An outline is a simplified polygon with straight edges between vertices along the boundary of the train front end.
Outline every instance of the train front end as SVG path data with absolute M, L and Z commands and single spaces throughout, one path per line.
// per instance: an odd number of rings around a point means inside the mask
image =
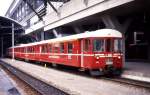
M 98 72 L 98 74 L 102 75 L 107 74 L 114 74 L 118 75 L 122 73 L 121 72 L 123 67 L 123 39 L 122 35 L 119 31 L 108 29 L 110 30 L 106 29 L 108 30 L 102 30 L 99 32 L 97 32 L 97 35 L 92 36 L 94 37 L 89 38 L 90 40 L 89 45 L 91 48 L 91 56 L 87 56 L 85 59 L 89 61 L 86 61 L 87 65 L 88 66 L 89 66 L 90 72 L 92 74 L 94 74 Z M 90 67 L 89 65 L 90 64 Z
M 93 40 L 93 55 L 94 53 L 93 62 L 94 64 L 91 65 L 93 69 L 100 69 L 98 70 L 104 74 L 120 74 L 123 67 L 123 52 L 122 45 L 123 47 L 122 38 L 96 38 L 94 39 Z

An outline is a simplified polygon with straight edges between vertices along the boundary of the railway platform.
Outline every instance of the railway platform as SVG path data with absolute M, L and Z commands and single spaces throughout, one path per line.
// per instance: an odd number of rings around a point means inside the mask
M 148 95 L 149 92 L 146 91 L 142 89 L 136 88 L 130 86 L 124 85 L 122 85 L 118 83 L 113 83 L 113 82 L 101 79 L 87 77 L 70 73 L 66 72 L 63 72 L 59 70 L 48 68 L 44 68 L 44 67 L 33 64 L 30 64 L 22 61 L 7 59 L 0 59 L 2 61 L 26 73 L 31 75 L 31 76 L 35 77 L 48 84 L 55 87 L 56 88 L 68 93 L 68 94 L 75 95 L 128 95 L 135 95 L 136 93 L 139 95 Z M 126 68 L 122 76 L 129 74 L 129 71 L 126 71 L 131 69 L 127 69 Z M 127 64 L 126 67 L 128 66 Z M 107 93 L 110 92 L 112 93 Z
M 12 83 L 8 75 L 0 68 L 0 95 L 20 95 L 20 94 L 13 84 Z
M 123 78 L 133 79 L 134 80 L 143 81 L 150 82 L 150 69 L 149 71 L 150 67 L 150 63 L 146 62 L 126 62 L 124 65 L 124 71 L 122 75 Z

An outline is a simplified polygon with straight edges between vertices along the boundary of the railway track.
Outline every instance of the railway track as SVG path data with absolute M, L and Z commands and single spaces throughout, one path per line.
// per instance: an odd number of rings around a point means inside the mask
M 18 77 L 18 78 L 22 80 L 32 87 L 34 89 L 43 95 L 70 95 L 68 93 L 61 90 L 57 88 L 46 83 L 42 81 L 41 80 L 29 75 L 30 74 L 24 73 L 24 72 L 17 69 L 18 68 L 13 67 L 10 65 L 4 62 L 0 61 L 1 65 L 8 70 L 13 74 Z
M 42 95 L 26 83 L 13 74 L 8 70 L 4 67 L 0 65 L 0 69 L 5 72 L 6 76 L 7 77 L 8 77 L 11 82 L 11 83 L 13 86 L 13 88 L 9 89 L 8 92 L 9 93 L 12 95 Z M 7 86 L 6 84 L 5 86 Z
M 129 85 L 138 87 L 143 88 L 150 89 L 150 83 L 146 82 L 133 80 L 119 77 L 114 78 L 102 77 L 102 79 L 110 81 L 117 82 L 117 83 L 120 82 L 118 83 Z

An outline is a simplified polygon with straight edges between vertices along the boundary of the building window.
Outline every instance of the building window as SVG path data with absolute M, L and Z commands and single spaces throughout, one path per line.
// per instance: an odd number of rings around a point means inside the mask
M 22 9 L 21 7 L 22 15 L 23 19 L 26 15 L 25 14 L 25 4 L 26 3 L 22 2 Z
M 43 3 L 43 0 L 36 0 L 35 4 L 35 8 L 36 8 L 40 7 Z
M 29 15 L 28 14 L 29 6 L 28 7 L 27 3 L 25 3 L 25 16 Z
M 20 21 L 22 18 L 22 14 L 21 13 L 22 9 L 21 11 L 21 4 L 18 8 L 18 20 Z

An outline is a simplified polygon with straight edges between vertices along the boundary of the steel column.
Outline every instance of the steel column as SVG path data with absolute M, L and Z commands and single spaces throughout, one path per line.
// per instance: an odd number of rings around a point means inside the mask
M 14 23 L 12 23 L 12 60 L 14 60 Z
M 3 36 L 1 36 L 1 56 L 3 59 Z

